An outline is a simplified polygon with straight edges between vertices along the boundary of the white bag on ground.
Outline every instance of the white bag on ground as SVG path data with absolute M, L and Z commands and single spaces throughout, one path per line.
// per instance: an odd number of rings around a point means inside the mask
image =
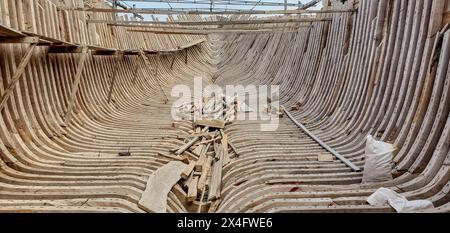
M 390 206 L 396 210 L 396 212 L 401 213 L 411 213 L 434 208 L 433 204 L 431 201 L 425 200 L 421 200 L 409 201 L 405 198 L 401 199 L 391 199 L 388 201 Z
M 403 196 L 390 189 L 385 188 L 381 188 L 368 197 L 367 201 L 370 205 L 375 206 L 381 206 L 389 204 L 393 208 L 399 213 L 411 213 L 434 208 L 433 203 L 427 200 L 421 200 L 409 201 Z
M 362 181 L 362 183 L 374 183 L 379 182 L 388 181 L 393 179 L 391 174 L 392 166 L 393 153 L 395 149 L 394 145 L 375 140 L 370 134 L 367 138 L 365 150 L 365 163 Z
M 367 201 L 370 205 L 375 206 L 382 206 L 389 203 L 387 202 L 391 199 L 401 199 L 408 200 L 402 196 L 394 191 L 390 189 L 384 188 L 380 188 L 374 193 L 370 196 L 368 197 Z

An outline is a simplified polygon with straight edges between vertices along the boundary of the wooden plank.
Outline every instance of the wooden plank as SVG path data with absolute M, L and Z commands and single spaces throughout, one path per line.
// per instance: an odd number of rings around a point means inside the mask
M 200 137 L 196 137 L 194 138 L 190 141 L 178 149 L 175 153 L 176 155 L 180 155 L 188 149 L 196 142 L 200 139 Z
M 195 167 L 196 162 L 192 161 L 191 161 L 186 169 L 186 170 L 183 171 L 181 175 L 182 178 L 186 180 L 187 180 L 190 175 L 193 171 Z
M 198 186 L 199 177 L 197 176 L 195 176 L 191 181 L 188 187 L 187 200 L 188 202 L 192 202 L 196 200 L 198 192 L 197 188 Z
M 225 127 L 225 123 L 224 120 L 216 119 L 212 120 L 208 120 L 204 119 L 206 120 L 196 120 L 194 124 L 196 125 L 194 126 L 201 126 L 215 128 L 219 129 L 223 129 Z
M 37 45 L 37 43 L 35 43 L 30 45 L 14 73 L 12 77 L 11 82 L 5 90 L 5 91 L 0 100 L 0 111 L 2 111 L 11 95 L 13 92 L 19 80 L 22 76 L 24 72 L 27 65 L 28 65 L 33 52 Z
M 26 36 L 26 35 L 19 31 L 10 27 L 0 24 L 0 37 L 22 37 Z
M 142 209 L 148 212 L 157 213 L 166 213 L 167 199 L 168 195 L 173 186 L 179 181 L 181 177 L 181 173 L 186 169 L 187 165 L 181 162 L 173 161 L 165 165 L 160 168 L 152 174 L 150 176 L 147 182 L 146 188 L 141 197 L 139 201 L 138 206 Z
M 14 37 L 12 38 L 8 38 L 2 39 L 1 38 L 0 43 L 17 43 L 32 44 L 36 43 L 39 44 L 40 39 L 37 37 Z
M 222 147 L 223 165 L 224 166 L 228 165 L 230 162 L 231 161 L 229 156 L 228 147 L 228 135 L 222 131 L 221 130 L 222 138 L 221 143 Z
M 221 193 L 221 189 L 222 173 L 223 165 L 222 163 L 223 159 L 220 159 L 214 163 L 212 170 L 211 185 L 210 183 L 209 195 L 208 197 L 210 201 L 220 198 Z
M 65 120 L 66 125 L 68 125 L 71 119 L 72 112 L 76 98 L 76 95 L 78 91 L 81 78 L 84 67 L 84 65 L 88 55 L 88 49 L 87 47 L 83 47 L 81 57 L 78 64 L 74 81 L 72 88 L 70 99 L 68 106 L 66 115 Z
M 120 26 L 139 25 L 233 25 L 256 24 L 269 24 L 292 23 L 299 23 L 322 22 L 331 21 L 331 18 L 319 18 L 311 17 L 309 18 L 295 18 L 267 19 L 245 20 L 240 20 L 218 21 L 175 21 L 171 22 L 167 21 L 139 21 L 135 22 L 131 21 L 123 21 L 101 20 L 87 20 L 88 23 L 104 23 L 116 26 Z
M 322 141 L 311 132 L 303 125 L 296 120 L 282 105 L 281 107 L 290 119 L 310 137 L 323 147 L 325 149 L 331 153 L 345 164 L 350 167 L 353 171 L 358 172 L 362 170 L 350 161 L 341 155 Z
M 228 144 L 232 149 L 236 155 L 236 157 L 239 157 L 239 153 L 237 149 L 234 144 L 235 143 L 233 143 L 229 140 L 228 139 Z
M 175 156 L 160 152 L 159 151 L 158 155 L 164 157 L 171 159 L 177 160 L 180 161 L 182 160 L 182 158 Z
M 66 45 L 56 45 L 54 46 L 50 46 L 48 52 L 49 53 L 51 54 L 56 53 L 83 53 L 83 50 L 84 48 L 80 46 Z
M 223 12 L 217 12 L 194 10 L 187 10 L 165 9 L 160 9 L 156 8 L 152 9 L 147 8 L 141 9 L 123 9 L 101 8 L 85 8 L 67 7 L 61 8 L 69 11 L 78 11 L 95 12 L 124 13 L 147 14 L 169 14 L 167 15 L 176 14 L 185 14 L 200 15 L 204 14 L 209 15 L 241 15 L 258 14 L 262 15 L 266 14 L 270 15 L 275 14 L 317 14 L 338 13 L 342 13 L 353 12 L 357 10 L 353 9 L 346 10 L 342 9 L 318 10 L 261 10 L 244 10 L 234 11 L 230 10 Z
M 199 192 L 203 190 L 205 187 L 208 174 L 209 171 L 211 167 L 212 157 L 210 156 L 208 156 L 205 163 L 204 163 L 202 171 L 198 184 L 197 188 Z
M 199 158 L 196 163 L 195 167 L 195 171 L 200 172 L 201 170 L 202 172 L 205 165 L 205 161 L 207 160 L 207 151 L 209 150 L 210 144 L 207 145 L 202 147 L 202 150 L 199 156 Z
M 289 33 L 298 32 L 298 30 L 294 28 L 292 30 L 276 29 L 268 29 L 270 30 L 265 29 L 243 30 L 234 29 L 222 30 L 211 30 L 213 29 L 207 30 L 180 30 L 170 29 L 166 30 L 144 29 L 128 29 L 128 31 L 133 32 L 138 32 L 158 34 L 166 34 L 170 35 L 171 34 L 175 35 L 179 34 L 183 35 L 198 35 L 221 34 L 232 34 L 236 33 L 245 34 L 270 33 L 277 32 L 285 33 Z M 298 28 L 303 27 L 311 27 L 308 25 L 304 25 L 306 26 L 298 26 Z M 119 26 L 128 27 L 127 25 L 116 25 L 114 26 Z M 151 25 L 150 28 L 152 28 Z
M 208 213 L 215 213 L 221 202 L 221 199 L 215 199 L 217 200 L 213 201 L 209 208 Z

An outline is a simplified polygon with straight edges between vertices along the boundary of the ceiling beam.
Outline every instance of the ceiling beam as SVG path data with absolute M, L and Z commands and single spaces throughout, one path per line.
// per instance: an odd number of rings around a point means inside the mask
M 87 20 L 87 23 L 104 23 L 113 25 L 117 26 L 138 25 L 229 25 L 252 24 L 267 24 L 290 23 L 313 22 L 331 21 L 331 18 L 314 18 L 285 18 L 265 19 L 243 20 L 216 21 L 174 21 L 170 22 L 166 21 L 125 21 L 103 20 Z
M 145 14 L 165 15 L 174 14 L 184 14 L 207 15 L 234 15 L 253 14 L 264 15 L 268 14 L 272 15 L 277 14 L 320 14 L 337 13 L 341 13 L 354 12 L 355 10 L 304 10 L 286 10 L 288 11 L 280 10 L 239 10 L 219 11 L 197 10 L 188 10 L 193 8 L 180 9 L 146 8 L 120 9 L 102 8 L 63 8 L 63 10 L 78 11 L 92 12 L 115 13 Z
M 147 30 L 131 29 L 127 31 L 134 32 L 152 33 L 157 34 L 176 34 L 197 35 L 203 35 L 216 34 L 237 33 L 246 34 L 265 33 L 290 33 L 299 32 L 296 30 L 244 30 L 207 30 L 203 31 L 197 30 L 153 30 L 149 29 Z

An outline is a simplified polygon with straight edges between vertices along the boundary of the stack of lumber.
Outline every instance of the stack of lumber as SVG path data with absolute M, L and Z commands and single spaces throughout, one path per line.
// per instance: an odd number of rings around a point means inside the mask
M 186 102 L 179 105 L 173 106 L 174 110 L 177 117 L 184 119 L 200 118 L 203 120 L 199 122 L 201 122 L 202 126 L 207 126 L 212 123 L 214 128 L 223 128 L 221 121 L 225 124 L 229 124 L 236 120 L 237 112 L 247 112 L 252 111 L 245 103 L 238 101 L 238 96 L 231 97 L 224 95 L 214 95 L 209 98 L 203 98 L 203 101 L 195 103 L 195 101 L 191 102 Z M 205 123 L 204 119 L 211 122 Z
M 186 192 L 186 201 L 189 203 L 197 202 L 200 211 L 203 204 L 210 204 L 213 209 L 218 207 L 220 202 L 222 177 L 222 169 L 230 163 L 231 159 L 238 156 L 235 146 L 228 140 L 228 136 L 224 131 L 225 125 L 231 123 L 236 119 L 235 115 L 238 111 L 238 102 L 236 97 L 231 98 L 226 96 L 221 96 L 218 98 L 210 98 L 202 108 L 196 108 L 189 104 L 185 104 L 178 106 L 179 113 L 186 114 L 191 114 L 200 113 L 204 118 L 192 120 L 193 129 L 189 132 L 181 146 L 172 150 L 174 157 L 188 164 L 184 171 L 181 174 L 183 188 Z M 177 123 L 172 124 L 177 126 Z

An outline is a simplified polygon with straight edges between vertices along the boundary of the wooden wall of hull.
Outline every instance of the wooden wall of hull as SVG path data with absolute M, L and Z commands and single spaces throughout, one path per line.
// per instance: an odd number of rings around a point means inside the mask
M 431 199 L 439 211 L 448 211 L 449 166 L 450 120 L 449 116 L 450 72 L 449 67 L 450 31 L 443 20 L 444 7 L 449 1 L 361 1 L 357 3 L 358 13 L 334 14 L 332 23 L 315 23 L 312 29 L 303 29 L 297 34 L 249 35 L 232 35 L 222 39 L 230 43 L 223 44 L 223 57 L 227 58 L 220 65 L 221 84 L 280 84 L 281 102 L 288 107 L 300 101 L 302 105 L 299 112 L 294 112 L 295 118 L 304 124 L 329 145 L 359 166 L 363 166 L 365 139 L 368 134 L 375 135 L 382 140 L 398 145 L 399 149 L 395 155 L 393 172 L 396 177 L 393 181 L 370 185 L 360 185 L 361 175 L 343 167 L 303 161 L 317 153 L 312 146 L 309 152 L 299 153 L 300 149 L 283 146 L 283 142 L 292 140 L 292 135 L 284 129 L 277 132 L 257 136 L 271 141 L 277 152 L 268 152 L 256 149 L 248 157 L 254 159 L 278 152 L 280 156 L 253 163 L 245 159 L 236 161 L 228 166 L 224 178 L 224 199 L 218 211 L 267 211 L 271 212 L 326 211 L 350 212 L 359 211 L 390 211 L 390 208 L 375 208 L 367 205 L 365 199 L 379 187 L 389 187 L 402 193 L 410 199 Z M 233 135 L 247 135 L 255 127 L 238 124 L 229 128 Z M 281 127 L 296 127 L 288 120 L 282 120 Z M 239 146 L 244 146 L 245 142 L 235 142 Z M 296 173 L 293 168 L 303 169 Z M 254 148 L 263 146 L 262 142 Z M 239 140 L 237 136 L 230 140 Z M 283 162 L 285 158 L 291 162 Z
M 239 148 L 241 156 L 224 167 L 222 199 L 218 212 L 368 212 L 393 211 L 388 207 L 370 207 L 364 200 L 379 187 L 388 187 L 400 192 L 410 199 L 430 199 L 436 207 L 435 211 L 449 211 L 450 166 L 450 31 L 445 25 L 447 0 L 363 0 L 355 4 L 358 12 L 330 14 L 332 22 L 315 22 L 311 28 L 302 28 L 296 33 L 284 33 L 211 36 L 208 44 L 189 49 L 187 65 L 182 54 L 151 57 L 152 67 L 146 67 L 137 56 L 89 56 L 82 78 L 72 121 L 66 126 L 64 122 L 79 54 L 47 54 L 47 48 L 39 48 L 34 52 L 30 63 L 2 113 L 0 121 L 0 212 L 117 212 L 142 212 L 137 205 L 149 175 L 170 160 L 157 155 L 181 144 L 176 135 L 191 128 L 190 122 L 181 122 L 178 130 L 171 127 L 170 104 L 163 104 L 164 97 L 158 86 L 158 79 L 168 94 L 175 84 L 192 84 L 193 76 L 218 77 L 217 84 L 280 84 L 282 102 L 286 107 L 300 101 L 301 110 L 292 114 L 332 147 L 359 166 L 363 166 L 365 137 L 370 134 L 397 145 L 399 149 L 395 156 L 395 180 L 378 184 L 360 185 L 362 174 L 353 172 L 339 161 L 325 164 L 316 161 L 317 154 L 328 153 L 306 136 L 287 118 L 282 118 L 277 132 L 259 132 L 259 122 L 237 122 L 226 129 L 231 141 Z M 26 48 L 25 45 L 2 45 L 0 49 L 0 89 L 2 94 Z M 131 39 L 113 39 L 105 33 L 96 41 L 86 38 L 83 44 L 95 44 L 110 48 L 137 49 L 144 33 Z M 194 210 L 183 198 L 183 190 L 177 185 L 169 195 L 168 212 L 184 212 Z M 119 69 L 111 104 L 106 102 L 115 67 Z M 157 48 L 173 48 L 175 44 L 163 44 L 168 38 L 156 37 Z M 171 36 L 171 41 L 182 44 L 194 38 L 185 36 Z M 68 42 L 83 42 L 82 33 L 74 32 Z M 2 13 L 2 23 L 15 28 L 20 27 Z M 117 153 L 130 147 L 133 157 L 117 157 Z M 56 30 L 47 35 L 65 40 L 63 33 Z M 5 9 L 13 1 L 2 1 L 1 9 Z M 171 57 L 176 56 L 174 68 L 170 69 Z M 147 38 L 148 49 L 155 45 Z

